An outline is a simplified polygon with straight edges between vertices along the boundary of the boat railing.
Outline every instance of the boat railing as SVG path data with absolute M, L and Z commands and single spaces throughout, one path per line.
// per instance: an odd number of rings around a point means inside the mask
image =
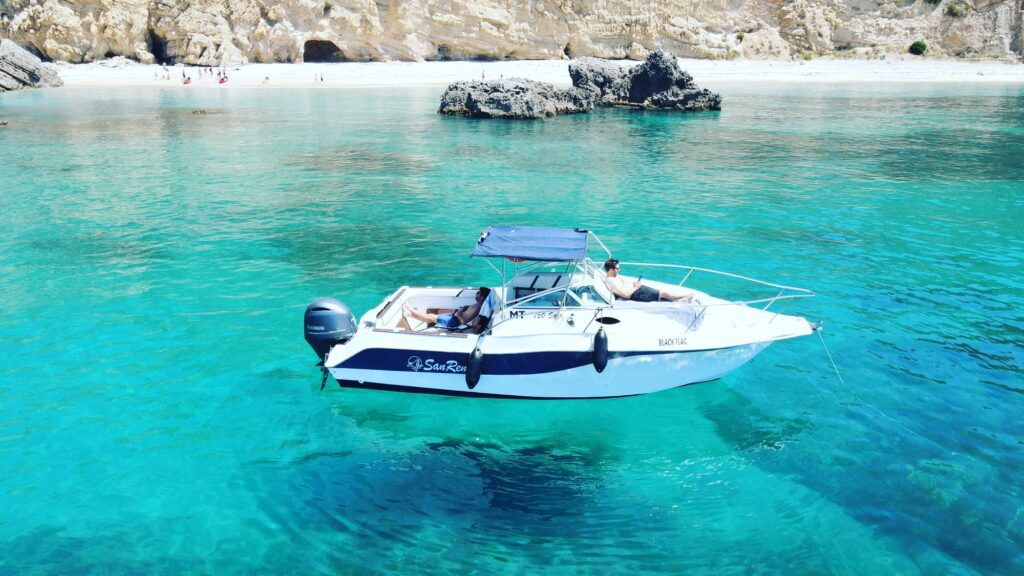
M 762 306 L 762 310 L 768 310 L 774 303 L 812 297 L 816 295 L 812 290 L 769 282 L 737 274 L 713 269 L 694 266 L 656 263 L 622 262 L 621 264 L 635 268 L 651 268 L 679 270 L 681 278 L 676 284 L 682 288 L 697 274 L 706 274 L 753 284 L 773 291 L 770 295 L 754 298 L 722 298 L 729 301 L 720 305 Z M 513 306 L 525 300 L 532 299 L 544 292 L 550 292 L 572 283 L 574 278 L 582 276 L 595 283 L 604 281 L 604 273 L 600 266 L 589 258 L 570 264 L 569 268 L 559 272 L 567 275 L 567 282 L 557 286 L 553 286 L 519 298 L 506 299 L 503 304 Z M 552 266 L 551 262 L 543 262 L 519 269 L 519 273 L 503 285 L 507 290 L 518 275 L 540 272 L 542 268 Z M 701 289 L 718 297 L 725 295 Z
M 814 297 L 815 293 L 811 290 L 769 282 L 728 272 L 694 266 L 653 263 L 624 262 L 620 264 L 632 267 L 640 267 L 670 269 L 684 271 L 682 278 L 676 285 L 682 287 L 697 273 L 703 273 L 736 280 L 752 283 L 774 291 L 774 295 L 760 298 L 750 299 L 730 300 L 729 305 L 736 305 L 757 306 L 764 304 L 761 310 L 766 310 L 774 304 L 784 301 L 788 302 L 796 299 Z

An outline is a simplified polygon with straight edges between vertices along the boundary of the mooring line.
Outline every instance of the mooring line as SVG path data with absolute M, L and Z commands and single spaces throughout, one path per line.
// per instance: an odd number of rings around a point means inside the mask
M 930 440 L 924 437 L 897 420 L 887 415 L 882 411 L 864 400 L 853 390 L 847 385 L 838 369 L 821 333 L 821 328 L 816 331 L 834 371 L 843 387 L 846 392 L 856 398 L 859 402 L 872 410 L 882 417 L 892 422 L 905 430 L 911 434 L 923 440 Z

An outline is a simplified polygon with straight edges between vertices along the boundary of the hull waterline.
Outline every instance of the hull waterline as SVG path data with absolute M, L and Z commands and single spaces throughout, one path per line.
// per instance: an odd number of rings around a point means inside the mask
M 489 373 L 486 357 L 479 383 L 472 389 L 468 388 L 464 372 L 459 365 L 454 365 L 451 372 L 424 372 L 422 367 L 415 369 L 415 360 L 386 370 L 380 369 L 333 367 L 328 370 L 341 386 L 346 386 L 432 394 L 510 398 L 549 399 L 609 398 L 639 395 L 717 379 L 748 362 L 767 347 L 771 342 L 765 342 L 722 349 L 678 352 L 628 353 L 612 353 L 603 372 L 598 373 L 590 361 L 581 362 L 578 354 L 566 353 L 566 361 L 578 364 L 564 369 L 526 374 L 503 374 Z M 424 359 L 415 351 L 407 351 L 410 359 Z

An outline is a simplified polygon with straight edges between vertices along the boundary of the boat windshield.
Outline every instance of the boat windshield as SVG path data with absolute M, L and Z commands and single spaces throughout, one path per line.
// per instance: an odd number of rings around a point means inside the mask
M 611 300 L 611 294 L 604 282 L 604 274 L 592 261 L 587 259 L 570 263 L 565 266 L 553 268 L 549 265 L 541 267 L 524 266 L 504 287 L 505 300 L 506 306 L 521 307 L 588 307 L 607 306 Z
M 516 304 L 515 307 L 526 308 L 555 308 L 563 306 L 563 300 L 565 307 L 580 307 L 580 301 L 570 292 L 567 297 L 566 289 L 556 289 L 543 292 L 534 297 L 528 298 Z

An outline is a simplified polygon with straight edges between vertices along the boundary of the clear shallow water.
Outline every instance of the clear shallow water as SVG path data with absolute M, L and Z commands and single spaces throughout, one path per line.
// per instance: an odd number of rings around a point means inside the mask
M 1017 86 L 914 86 L 722 85 L 724 112 L 684 116 L 613 111 L 528 123 L 474 121 L 434 115 L 440 90 L 61 90 L 4 94 L 0 100 L 0 274 L 0 573 L 238 573 L 570 570 L 579 573 L 1018 573 L 1023 569 L 1024 369 L 1024 88 Z M 399 284 L 480 284 L 493 279 L 488 267 L 466 258 L 479 230 L 493 222 L 587 227 L 596 230 L 623 261 L 668 260 L 716 268 L 813 289 L 820 295 L 788 310 L 825 321 L 825 335 L 846 382 L 838 382 L 816 337 L 781 343 L 723 380 L 643 397 L 591 402 L 486 401 L 319 388 L 319 374 L 301 333 L 301 311 L 317 295 L 339 296 L 361 313 Z

